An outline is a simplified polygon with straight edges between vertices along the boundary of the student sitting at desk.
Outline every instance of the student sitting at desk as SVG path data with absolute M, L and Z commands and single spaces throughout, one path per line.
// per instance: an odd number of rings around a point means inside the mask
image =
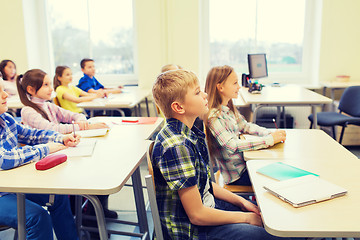
M 228 66 L 222 66 L 218 67 L 213 67 L 209 72 L 206 79 L 205 91 L 208 95 L 209 105 L 210 110 L 205 120 L 206 129 L 210 152 L 215 154 L 222 175 L 226 184 L 241 185 L 245 185 L 250 186 L 251 184 L 242 152 L 248 150 L 254 150 L 269 147 L 286 139 L 286 134 L 284 130 L 278 130 L 271 132 L 265 128 L 259 126 L 255 124 L 249 123 L 240 115 L 233 103 L 232 98 L 237 98 L 240 87 L 238 83 L 238 78 L 232 67 Z M 244 133 L 261 136 L 256 140 L 241 140 L 238 135 Z
M 26 125 L 40 129 L 48 129 L 63 133 L 68 133 L 73 132 L 75 126 L 75 131 L 92 129 L 107 128 L 106 123 L 101 123 L 89 124 L 86 119 L 85 115 L 66 110 L 50 102 L 53 89 L 51 86 L 50 78 L 46 73 L 39 69 L 33 69 L 28 71 L 23 75 L 19 75 L 17 78 L 17 86 L 21 102 L 26 106 L 21 111 L 22 122 Z M 72 121 L 76 122 L 73 126 Z
M 275 239 L 281 239 L 267 233 L 262 225 L 259 209 L 255 205 L 241 197 L 230 192 L 210 180 L 210 174 L 208 154 L 204 134 L 193 125 L 196 118 L 201 115 L 206 114 L 208 110 L 207 103 L 207 95 L 200 90 L 198 79 L 194 73 L 184 70 L 177 70 L 163 73 L 159 75 L 153 87 L 153 96 L 156 103 L 167 118 L 165 127 L 160 132 L 156 138 L 151 159 L 154 172 L 156 195 L 163 232 L 166 239 L 233 239 L 250 239 L 254 240 Z
M 95 93 L 99 92 L 104 93 L 107 95 L 113 93 L 121 93 L 122 91 L 123 86 L 118 86 L 118 88 L 105 88 L 95 77 L 95 66 L 94 61 L 95 60 L 86 58 L 81 60 L 80 64 L 81 68 L 81 70 L 84 74 L 84 76 L 80 79 L 78 84 L 77 87 L 88 93 Z M 125 116 L 131 116 L 131 110 L 126 108 L 121 110 L 124 110 Z
M 77 103 L 86 102 L 91 101 L 97 98 L 105 97 L 105 93 L 103 92 L 89 93 L 82 90 L 77 87 L 68 85 L 72 82 L 72 72 L 70 68 L 66 66 L 58 66 L 55 71 L 55 74 L 53 84 L 55 90 L 57 94 L 57 98 L 61 107 L 70 111 L 78 113 L 82 113 L 84 109 L 77 107 Z
M 51 130 L 39 130 L 26 127 L 16 122 L 13 117 L 4 112 L 8 111 L 7 100 L 8 95 L 4 90 L 3 81 L 0 77 L 0 170 L 8 170 L 22 165 L 32 161 L 37 161 L 49 154 L 63 149 L 67 146 L 73 147 L 79 143 L 79 137 L 74 138 L 71 134 L 64 136 Z M 45 194 L 26 194 L 25 204 L 26 230 L 28 240 L 53 240 L 53 227 L 58 240 L 74 240 L 78 239 L 76 228 L 70 208 L 69 199 L 67 195 L 55 195 L 55 200 L 53 205 L 48 207 L 49 215 L 47 211 L 40 206 L 45 206 L 49 200 L 49 195 Z M 0 225 L 5 225 L 13 228 L 17 228 L 17 198 L 15 194 L 11 193 L 0 192 Z M 18 147 L 18 143 L 27 144 L 23 147 Z
M 2 60 L 0 63 L 0 73 L 2 74 L 3 78 L 4 88 L 7 93 L 12 96 L 12 95 L 16 95 L 18 94 L 16 86 L 16 66 L 14 62 L 10 60 Z

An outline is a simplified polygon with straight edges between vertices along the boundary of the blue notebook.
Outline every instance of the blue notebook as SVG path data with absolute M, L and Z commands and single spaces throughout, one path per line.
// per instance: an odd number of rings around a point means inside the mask
M 311 175 L 320 176 L 318 175 L 298 168 L 281 162 L 277 162 L 265 166 L 257 170 L 257 173 L 259 173 L 277 180 L 281 181 L 293 178 L 295 178 L 307 175 Z

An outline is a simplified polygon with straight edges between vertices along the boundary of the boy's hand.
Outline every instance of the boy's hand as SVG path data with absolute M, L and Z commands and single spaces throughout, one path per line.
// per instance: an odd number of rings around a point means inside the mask
M 68 147 L 74 147 L 79 144 L 81 136 L 77 135 L 76 134 L 75 138 L 73 134 L 66 134 L 68 135 L 64 135 L 63 140 L 64 145 Z
M 67 148 L 66 146 L 60 143 L 50 142 L 48 143 L 47 144 L 48 148 L 49 147 L 50 154 L 56 152 Z
M 258 215 L 252 212 L 246 212 L 248 213 L 244 213 L 242 214 L 246 214 L 246 222 L 252 225 L 258 226 L 262 227 L 263 226 L 261 217 L 259 216 L 261 215 Z
M 285 142 L 286 138 L 286 132 L 283 130 L 276 130 L 275 132 L 271 133 L 272 136 L 274 140 L 274 144 L 281 142 Z
M 89 129 L 89 123 L 86 121 L 77 121 L 79 122 L 75 122 L 75 124 L 79 125 L 80 129 L 81 130 L 85 130 Z
M 103 98 L 105 95 L 106 94 L 102 91 L 99 91 L 95 93 L 96 97 L 99 98 Z
M 108 125 L 104 124 L 106 123 L 98 122 L 100 123 L 89 124 L 89 129 L 98 129 L 109 128 Z
M 242 201 L 241 206 L 240 206 L 243 211 L 252 212 L 260 216 L 260 211 L 258 207 L 254 204 L 251 202 L 244 199 L 244 201 Z

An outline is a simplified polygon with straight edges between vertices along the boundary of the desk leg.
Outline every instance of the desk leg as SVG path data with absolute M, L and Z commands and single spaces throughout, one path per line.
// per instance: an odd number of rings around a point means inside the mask
M 313 129 L 317 129 L 317 116 L 316 105 L 312 105 L 311 108 L 312 108 L 313 120 Z
M 94 207 L 98 225 L 99 231 L 99 235 L 101 240 L 105 240 L 108 239 L 106 226 L 105 221 L 104 212 L 101 204 L 98 198 L 94 195 L 82 195 L 87 198 L 88 198 L 91 203 L 92 203 Z
M 147 116 L 150 117 L 149 108 L 148 102 L 148 98 L 146 96 L 145 99 L 147 112 Z
M 143 233 L 147 233 L 148 231 L 148 227 L 147 216 L 145 206 L 143 193 L 141 179 L 140 171 L 139 166 L 132 175 L 133 188 L 136 206 L 138 220 L 139 224 L 140 232 Z M 149 235 L 148 233 L 146 239 L 150 240 L 149 239 Z
M 81 233 L 82 217 L 82 196 L 75 195 L 75 221 L 77 229 L 79 234 Z
M 333 88 L 332 87 L 331 92 L 332 105 L 331 108 L 334 113 L 336 111 L 335 104 L 335 89 Z
M 281 112 L 281 106 L 277 106 L 277 110 L 276 121 L 278 128 L 280 128 L 280 124 Z
M 25 240 L 26 238 L 26 232 L 25 221 L 26 223 L 25 214 L 25 195 L 22 193 L 17 193 L 17 208 L 18 226 L 18 240 Z

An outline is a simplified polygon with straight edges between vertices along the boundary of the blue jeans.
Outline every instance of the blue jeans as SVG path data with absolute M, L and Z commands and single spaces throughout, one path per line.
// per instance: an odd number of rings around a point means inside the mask
M 70 208 L 69 199 L 67 195 L 55 195 L 55 200 L 52 206 L 48 207 L 49 215 L 47 211 L 41 207 L 46 205 L 49 200 L 49 195 L 45 194 L 26 194 L 25 197 L 26 224 L 27 240 L 53 240 L 53 227 L 58 240 L 78 240 L 77 232 L 73 217 Z M 17 229 L 17 202 L 15 194 L 10 194 L 0 197 L 0 225 L 6 225 Z
M 284 240 L 289 238 L 282 238 L 274 236 L 266 232 L 264 228 L 244 223 L 240 223 L 236 224 L 229 224 L 216 226 L 206 227 L 204 229 L 206 232 L 206 238 L 212 240 L 244 240 L 280 240 L 280 239 Z M 216 202 L 215 208 L 227 211 L 242 211 L 240 208 L 230 203 L 217 199 L 215 199 L 215 204 Z

